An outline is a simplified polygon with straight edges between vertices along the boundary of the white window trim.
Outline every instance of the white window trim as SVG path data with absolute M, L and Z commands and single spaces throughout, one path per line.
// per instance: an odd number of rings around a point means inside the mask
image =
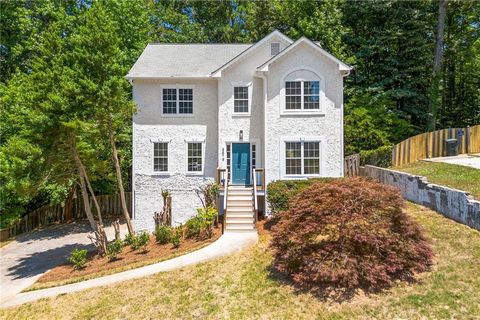
M 171 84 L 173 85 L 164 85 L 160 86 L 160 106 L 161 116 L 166 117 L 177 117 L 181 118 L 186 117 L 194 117 L 195 115 L 195 85 Z M 182 114 L 178 113 L 179 111 L 179 89 L 192 89 L 192 106 L 193 112 L 190 114 Z M 163 89 L 176 89 L 176 109 L 177 113 L 173 114 L 163 112 Z
M 205 140 L 203 139 L 188 139 L 190 140 L 185 140 L 185 171 L 186 175 L 193 176 L 200 176 L 204 174 L 205 168 Z M 191 143 L 201 143 L 202 157 L 202 166 L 201 171 L 188 171 L 188 144 Z
M 245 116 L 249 116 L 251 115 L 252 103 L 252 91 L 253 93 L 252 86 L 252 82 L 247 83 L 243 83 L 239 82 L 241 83 L 233 83 L 232 90 L 232 115 L 235 116 L 240 117 Z M 235 97 L 234 93 L 235 87 L 248 87 L 248 112 L 235 112 Z
M 281 178 L 286 180 L 291 179 L 304 179 L 324 176 L 325 169 L 324 167 L 325 163 L 323 155 L 325 154 L 325 138 L 322 136 L 284 136 L 280 138 L 280 169 L 281 170 L 280 174 Z M 286 149 L 286 142 L 315 142 L 319 142 L 319 174 L 286 174 L 286 159 L 285 155 Z M 301 154 L 301 158 L 302 172 L 304 169 L 304 164 L 303 143 L 302 143 Z
M 171 146 L 171 140 L 154 139 L 150 139 L 151 143 L 151 175 L 158 176 L 167 176 L 171 175 L 171 149 L 170 144 Z M 154 143 L 166 143 L 167 145 L 167 171 L 155 171 L 154 168 L 155 159 L 154 154 Z
M 325 108 L 325 82 L 324 77 L 320 75 L 314 70 L 308 67 L 301 67 L 299 68 L 295 68 L 288 71 L 284 74 L 286 75 L 281 78 L 280 89 L 280 115 L 324 115 L 325 113 L 324 106 Z M 286 94 L 285 83 L 288 81 L 302 81 L 301 92 L 301 109 L 286 109 Z M 319 109 L 304 109 L 304 90 L 303 81 L 319 81 Z M 307 71 L 313 73 L 316 77 L 304 77 L 288 78 L 291 74 L 298 71 Z

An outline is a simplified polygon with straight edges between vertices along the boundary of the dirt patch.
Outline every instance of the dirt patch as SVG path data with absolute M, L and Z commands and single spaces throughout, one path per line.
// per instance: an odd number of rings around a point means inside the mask
M 46 273 L 37 280 L 37 284 L 43 285 L 52 282 L 59 282 L 72 280 L 73 283 L 75 279 L 83 280 L 85 278 L 90 278 L 118 272 L 145 265 L 151 264 L 178 256 L 193 251 L 217 240 L 221 235 L 221 224 L 219 228 L 214 228 L 213 237 L 204 240 L 190 239 L 183 239 L 178 248 L 174 248 L 171 243 L 160 245 L 155 241 L 155 237 L 151 235 L 149 243 L 145 252 L 141 249 L 133 250 L 128 246 L 124 247 L 122 252 L 116 260 L 111 260 L 107 257 L 100 257 L 93 252 L 89 253 L 87 265 L 82 269 L 76 270 L 71 263 L 67 262 L 52 269 Z

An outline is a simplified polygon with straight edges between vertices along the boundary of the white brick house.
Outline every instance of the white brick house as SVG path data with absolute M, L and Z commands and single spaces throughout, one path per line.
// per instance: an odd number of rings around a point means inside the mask
M 351 68 L 305 37 L 293 41 L 278 31 L 274 31 L 256 44 L 149 44 L 127 75 L 133 86 L 133 98 L 139 107 L 133 119 L 133 217 L 136 230 L 154 228 L 153 213 L 162 207 L 161 189 L 168 189 L 172 194 L 173 222 L 180 223 L 194 215 L 201 204 L 195 192 L 197 188 L 215 179 L 224 184 L 228 181 L 227 192 L 222 191 L 220 211 L 223 212 L 224 193 L 228 194 L 227 219 L 234 219 L 238 210 L 237 226 L 244 227 L 245 215 L 241 215 L 242 199 L 253 198 L 246 211 L 265 210 L 265 185 L 272 180 L 343 176 L 343 78 L 348 75 Z M 255 177 L 257 188 L 252 188 Z

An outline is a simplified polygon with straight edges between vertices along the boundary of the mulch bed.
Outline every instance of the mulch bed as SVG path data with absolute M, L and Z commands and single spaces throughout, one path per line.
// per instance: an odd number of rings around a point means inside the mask
M 214 228 L 213 237 L 204 240 L 190 239 L 182 239 L 179 247 L 174 249 L 171 243 L 161 245 L 156 242 L 153 234 L 150 238 L 146 253 L 141 249 L 133 250 L 128 246 L 124 247 L 122 252 L 119 254 L 117 259 L 112 261 L 107 257 L 100 257 L 94 252 L 89 252 L 88 261 L 85 268 L 76 271 L 71 263 L 67 262 L 52 269 L 38 279 L 36 283 L 44 283 L 56 281 L 68 280 L 74 278 L 86 276 L 91 274 L 100 273 L 106 270 L 128 268 L 128 265 L 145 263 L 148 264 L 148 262 L 155 263 L 156 261 L 165 260 L 171 257 L 180 255 L 184 253 L 193 251 L 198 248 L 215 241 L 221 236 L 221 226 Z

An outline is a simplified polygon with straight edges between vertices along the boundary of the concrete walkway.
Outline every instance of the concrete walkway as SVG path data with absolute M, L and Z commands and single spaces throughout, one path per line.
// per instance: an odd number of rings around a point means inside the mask
M 73 249 L 78 248 L 93 250 L 94 248 L 88 236 L 92 234 L 90 225 L 86 222 L 76 222 L 72 223 L 64 224 L 50 226 L 44 229 L 37 230 L 19 235 L 10 243 L 0 249 L 0 302 L 5 301 L 35 283 L 39 277 L 52 268 L 65 262 Z M 107 235 L 111 240 L 114 236 L 114 232 L 113 227 L 107 224 L 106 229 Z M 121 227 L 122 236 L 128 232 L 124 223 Z
M 60 294 L 70 293 L 90 288 L 108 285 L 127 280 L 139 278 L 155 274 L 161 272 L 169 271 L 231 254 L 254 244 L 258 241 L 258 235 L 255 230 L 254 232 L 249 232 L 227 233 L 223 235 L 216 241 L 208 246 L 188 254 L 165 261 L 150 265 L 114 274 L 72 284 L 56 287 L 17 294 L 17 295 L 1 303 L 0 307 L 9 307 L 49 297 L 54 297 Z
M 441 162 L 459 165 L 471 167 L 478 169 L 480 169 L 480 154 L 461 154 L 461 155 L 450 157 L 443 157 L 424 159 L 424 161 L 433 162 Z

